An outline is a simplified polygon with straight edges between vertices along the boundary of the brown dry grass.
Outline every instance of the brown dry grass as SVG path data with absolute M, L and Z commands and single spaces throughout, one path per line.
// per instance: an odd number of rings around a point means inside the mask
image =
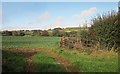
M 93 49 L 91 55 L 90 53 L 91 56 L 100 57 L 109 57 L 114 56 L 118 56 L 118 53 L 112 50 L 108 51 L 109 50 L 97 50 Z
M 117 51 L 116 53 L 114 47 L 110 49 L 112 50 L 103 49 L 102 50 L 99 42 L 94 46 L 95 47 L 89 50 L 91 50 L 91 54 L 89 55 L 99 57 L 105 57 L 118 56 L 118 55 Z

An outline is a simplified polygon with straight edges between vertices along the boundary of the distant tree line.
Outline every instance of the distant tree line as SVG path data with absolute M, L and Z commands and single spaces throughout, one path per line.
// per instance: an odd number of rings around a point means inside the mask
M 69 36 L 75 37 L 77 35 L 77 31 L 73 31 L 69 32 L 64 31 L 64 29 L 60 28 L 53 28 L 55 29 L 43 30 L 23 30 L 9 31 L 5 30 L 7 31 L 3 31 L 1 32 L 2 36 L 49 36 L 62 37 L 62 36 L 71 37 Z
M 6 31 L 8 30 L 1 32 L 2 34 L 2 36 L 24 36 L 25 34 L 22 30 L 18 31 Z

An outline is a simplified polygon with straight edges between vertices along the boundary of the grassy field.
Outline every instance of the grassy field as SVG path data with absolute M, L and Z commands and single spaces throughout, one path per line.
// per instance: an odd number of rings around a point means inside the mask
M 29 36 L 31 37 L 23 36 L 3 36 L 2 39 L 2 46 L 3 50 L 5 48 L 40 48 L 44 47 L 49 48 L 56 47 L 54 46 L 58 45 L 59 37 L 41 37 L 35 36 L 33 37 Z
M 2 71 L 5 72 L 7 71 L 12 72 L 25 72 L 25 64 L 26 66 L 25 56 L 22 55 L 17 53 L 4 50 L 2 52 Z M 16 69 L 16 67 L 17 67 L 17 68 Z
M 86 53 L 79 53 L 78 51 L 74 50 L 66 50 L 62 48 L 58 48 L 61 50 L 54 50 L 59 53 L 61 54 L 59 55 L 61 55 L 67 59 L 71 61 L 72 65 L 76 66 L 78 68 L 84 72 L 117 72 L 118 70 L 118 59 L 117 55 L 113 54 L 112 53 L 107 55 L 103 54 L 101 55 L 103 56 L 94 56 L 97 54 L 93 54 L 89 55 Z M 61 51 L 62 49 L 62 53 Z
M 85 53 L 79 53 L 78 51 L 65 49 L 61 48 L 58 46 L 59 42 L 60 39 L 57 37 L 33 37 L 11 36 L 3 36 L 2 39 L 2 47 L 4 51 L 4 49 L 13 48 L 44 48 L 42 49 L 47 48 L 57 53 L 61 56 L 70 61 L 72 65 L 78 68 L 83 72 L 117 72 L 118 70 L 118 59 L 116 54 L 110 54 L 107 56 L 103 54 L 103 56 L 92 56 L 95 54 L 89 55 Z M 53 70 L 58 72 L 60 71 L 64 71 L 62 65 L 56 65 L 56 60 L 55 60 L 51 57 L 46 55 L 44 52 L 42 52 L 35 54 L 33 57 L 33 61 L 36 65 L 35 66 L 35 70 L 37 71 L 41 71 L 42 68 L 42 71 L 53 71 Z M 2 65 L 5 67 L 4 69 L 15 71 L 23 71 L 25 70 L 24 67 L 26 63 L 24 59 L 25 57 L 22 55 L 17 54 L 12 52 L 7 52 L 3 51 L 3 59 L 5 59 L 5 63 Z M 13 69 L 15 68 L 11 68 L 12 66 L 11 67 L 12 63 L 9 67 L 9 63 L 13 62 L 13 64 L 17 62 L 19 61 L 20 62 L 15 65 L 19 68 Z M 106 53 L 108 53 L 107 51 Z M 19 57 L 21 58 L 18 58 Z M 57 70 L 54 70 L 55 69 Z
M 65 71 L 62 65 L 57 64 L 58 62 L 52 57 L 48 56 L 43 52 L 41 52 L 33 56 L 34 60 L 33 58 L 35 65 L 35 71 L 38 72 L 65 72 Z

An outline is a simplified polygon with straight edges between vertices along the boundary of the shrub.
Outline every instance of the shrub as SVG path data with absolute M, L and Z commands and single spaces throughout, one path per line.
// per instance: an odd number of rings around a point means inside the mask
M 101 15 L 99 15 L 91 21 L 93 22 L 91 28 L 89 29 L 91 34 L 92 35 L 94 36 L 92 37 L 96 39 L 96 41 L 99 41 L 101 46 L 106 48 L 110 50 L 112 47 L 119 47 L 120 41 L 120 33 L 119 35 L 120 31 L 120 23 L 118 23 L 118 16 L 117 12 L 113 11 L 112 12 L 108 12 L 108 13 Z
M 44 30 L 41 35 L 44 36 L 49 36 L 49 35 L 48 31 Z

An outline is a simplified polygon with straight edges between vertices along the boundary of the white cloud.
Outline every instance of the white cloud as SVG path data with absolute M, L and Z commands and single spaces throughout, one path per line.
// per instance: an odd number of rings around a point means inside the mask
M 84 18 L 92 15 L 96 12 L 97 8 L 95 7 L 93 7 L 87 10 L 82 11 L 80 14 L 73 15 L 73 17 L 74 17 L 78 19 Z
M 51 16 L 50 13 L 48 13 L 47 11 L 45 12 L 40 16 L 37 18 L 37 22 L 40 22 L 50 19 Z
M 0 26 L 1 28 L 2 20 L 2 9 L 0 9 Z
M 0 31 L 7 30 L 11 31 L 14 30 L 30 30 L 34 29 L 29 26 L 22 27 L 16 26 L 7 26 L 9 27 L 4 27 L 0 28 Z
M 61 27 L 59 26 L 63 25 L 63 20 L 61 16 L 57 17 L 57 18 L 54 23 L 53 22 L 54 27 Z
M 64 22 L 61 16 L 58 16 L 54 22 L 50 24 L 48 24 L 44 26 L 43 25 L 43 29 L 50 29 L 51 28 L 52 29 L 58 27 L 62 27 L 64 23 Z
M 85 24 L 88 24 L 88 21 L 84 18 L 89 17 L 94 14 L 97 10 L 97 8 L 96 7 L 92 7 L 86 10 L 83 10 L 81 13 L 73 15 L 74 18 L 78 20 L 78 24 L 79 23 L 81 27 Z

